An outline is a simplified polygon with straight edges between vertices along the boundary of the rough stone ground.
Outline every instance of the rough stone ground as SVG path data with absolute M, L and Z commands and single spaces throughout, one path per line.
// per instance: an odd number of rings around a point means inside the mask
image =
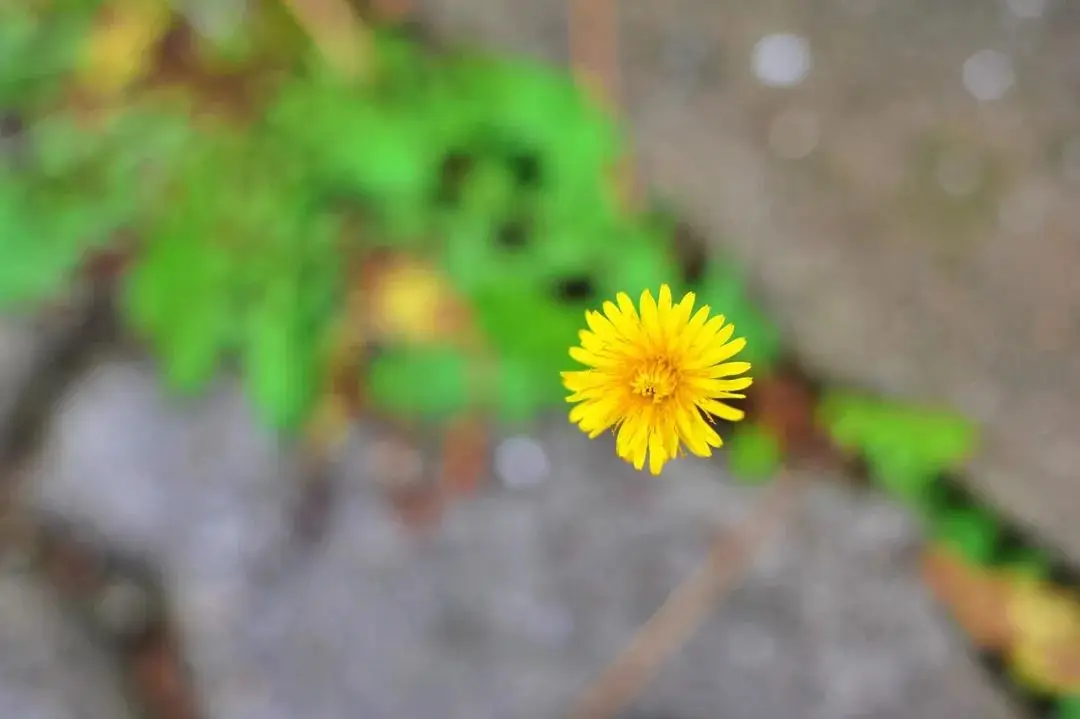
M 3 716 L 24 719 L 124 719 L 128 716 L 117 674 L 110 665 L 110 658 L 91 639 L 70 623 L 49 591 L 15 568 L 5 567 L 0 574 L 0 710 Z
M 208 719 L 347 718 L 544 719 L 562 716 L 576 692 L 605 664 L 678 581 L 702 559 L 712 529 L 731 526 L 745 514 L 758 491 L 733 484 L 717 462 L 680 462 L 659 482 L 619 465 L 603 441 L 589 442 L 556 420 L 534 428 L 547 461 L 528 486 L 494 485 L 474 499 L 454 506 L 441 526 L 425 537 L 402 529 L 372 483 L 375 429 L 359 428 L 341 464 L 342 487 L 323 543 L 305 550 L 293 541 L 289 521 L 296 491 L 295 462 L 250 423 L 247 407 L 232 383 L 225 381 L 205 399 L 180 406 L 160 395 L 148 365 L 120 358 L 97 366 L 63 401 L 25 491 L 26 502 L 125 552 L 142 555 L 161 569 Z M 1011 716 L 939 611 L 916 574 L 917 530 L 899 510 L 877 497 L 857 497 L 827 485 L 812 491 L 785 532 L 760 558 L 747 580 L 713 615 L 679 657 L 643 695 L 639 716 L 684 719 L 797 717 L 807 719 Z M 1 586 L 0 704 L 28 696 L 22 717 L 121 717 L 112 682 L 97 679 L 106 663 L 69 652 L 63 621 L 22 618 L 45 610 L 29 597 L 45 592 L 10 573 Z M 56 693 L 45 677 L 63 673 L 78 690 Z
M 985 425 L 988 439 L 970 477 L 975 489 L 1080 562 L 1079 442 L 1075 439 L 1080 420 L 1080 203 L 1080 97 L 1075 88 L 1080 65 L 1080 4 L 1066 0 L 756 0 L 618 0 L 625 107 L 646 181 L 743 263 L 804 361 L 824 375 L 910 398 L 951 404 Z M 560 0 L 423 0 L 419 5 L 443 33 L 564 63 L 567 56 L 565 3 Z M 806 44 L 775 38 L 754 51 L 762 37 L 793 34 Z M 769 87 L 761 78 L 793 84 Z

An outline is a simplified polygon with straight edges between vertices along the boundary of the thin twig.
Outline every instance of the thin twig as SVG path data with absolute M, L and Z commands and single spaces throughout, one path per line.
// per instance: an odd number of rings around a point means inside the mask
M 336 70 L 351 78 L 361 78 L 370 67 L 371 40 L 369 30 L 346 0 L 284 0 L 284 4 L 310 36 L 326 59 Z
M 603 102 L 615 107 L 620 106 L 619 87 L 619 68 L 617 38 L 617 11 L 616 0 L 568 0 L 571 65 L 578 79 L 586 89 Z
M 579 83 L 600 102 L 611 110 L 617 112 L 622 106 L 618 30 L 618 0 L 568 0 L 568 23 L 571 66 Z M 616 184 L 622 200 L 633 207 L 639 200 L 639 190 L 632 156 L 628 152 L 616 169 Z
M 56 406 L 77 379 L 88 370 L 103 348 L 111 345 L 118 335 L 114 306 L 114 283 L 109 280 L 96 280 L 90 284 L 90 295 L 84 306 L 76 306 L 77 321 L 50 342 L 42 360 L 20 387 L 12 403 L 10 413 L 0 429 L 0 553 L 18 547 L 23 539 L 33 534 L 33 523 L 22 511 L 17 498 L 22 484 L 28 474 L 28 465 L 40 451 L 46 439 L 49 424 Z
M 800 483 L 785 473 L 775 481 L 747 518 L 732 532 L 718 537 L 711 547 L 704 563 L 675 589 L 657 611 L 638 631 L 623 651 L 587 689 L 570 714 L 571 719 L 610 719 L 631 702 L 670 656 L 674 654 L 693 633 L 725 594 L 734 588 L 762 547 L 785 524 L 794 506 Z
M 371 4 L 375 14 L 375 17 L 382 21 L 397 22 L 402 22 L 406 20 L 414 13 L 414 9 L 412 0 L 373 0 Z
M 368 352 L 371 333 L 366 305 L 369 288 L 365 278 L 365 264 L 357 263 L 348 274 L 350 280 L 343 309 L 332 330 L 331 343 L 326 360 L 324 385 L 305 428 L 301 446 L 303 462 L 299 499 L 293 518 L 296 537 L 306 545 L 313 545 L 325 535 L 336 491 L 331 462 L 347 441 L 349 429 L 358 417 L 361 403 L 359 377 Z

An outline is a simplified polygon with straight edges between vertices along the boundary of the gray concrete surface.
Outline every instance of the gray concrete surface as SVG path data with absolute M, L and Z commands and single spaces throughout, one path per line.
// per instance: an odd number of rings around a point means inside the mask
M 731 526 L 745 514 L 759 491 L 734 484 L 717 462 L 680 461 L 658 481 L 617 462 L 606 439 L 589 442 L 558 418 L 533 431 L 550 464 L 526 489 L 492 485 L 479 498 L 453 506 L 442 525 L 426 537 L 404 531 L 373 485 L 374 428 L 358 429 L 341 464 L 342 487 L 323 543 L 306 551 L 293 544 L 288 520 L 296 489 L 294 467 L 283 450 L 251 427 L 244 401 L 228 381 L 204 399 L 181 407 L 161 395 L 146 365 L 119 360 L 102 365 L 72 391 L 51 429 L 49 442 L 26 489 L 30 504 L 94 532 L 119 549 L 142 552 L 164 571 L 208 719 L 287 719 L 302 715 L 331 719 L 545 719 L 563 716 L 572 698 L 662 602 L 668 591 L 702 559 L 712 529 Z M 857 498 L 833 487 L 813 490 L 783 536 L 761 557 L 745 583 L 717 610 L 685 650 L 644 694 L 639 708 L 679 719 L 816 719 L 1011 716 L 1002 699 L 975 667 L 916 574 L 918 531 L 904 514 L 878 497 Z
M 129 714 L 117 679 L 118 675 L 109 664 L 109 657 L 63 613 L 54 595 L 16 568 L 5 566 L 0 572 L 0 716 L 21 719 L 129 719 Z

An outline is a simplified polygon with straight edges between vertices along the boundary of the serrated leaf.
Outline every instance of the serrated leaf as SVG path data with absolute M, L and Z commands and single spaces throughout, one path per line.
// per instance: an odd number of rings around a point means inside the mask
M 319 388 L 321 376 L 322 344 L 314 333 L 305 330 L 302 318 L 296 316 L 298 304 L 283 302 L 267 303 L 255 312 L 249 322 L 247 341 L 244 350 L 244 367 L 245 385 L 261 416 L 274 429 L 295 429 L 303 422 L 311 408 Z
M 235 333 L 233 308 L 230 301 L 232 286 L 227 257 L 178 228 L 172 233 L 159 235 L 126 276 L 123 308 L 129 322 L 154 345 L 164 366 L 164 374 L 168 385 L 177 392 L 186 393 L 198 391 L 210 378 L 216 369 L 219 356 Z
M 27 306 L 59 294 L 87 253 L 107 240 L 114 224 L 107 208 L 98 207 L 60 186 L 53 188 L 0 170 L 0 263 L 0 307 Z

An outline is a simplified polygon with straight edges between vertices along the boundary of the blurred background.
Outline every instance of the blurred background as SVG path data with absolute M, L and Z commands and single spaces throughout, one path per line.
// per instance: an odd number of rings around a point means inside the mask
M 82 332 L 82 297 L 57 311 L 13 314 L 0 320 L 0 424 L 12 437 L 4 510 L 4 565 L 0 580 L 0 718 L 191 719 L 540 719 L 563 717 L 675 588 L 714 552 L 713 540 L 745 522 L 771 488 L 734 476 L 727 458 L 677 461 L 659 479 L 639 474 L 616 458 L 609 437 L 588 441 L 556 411 L 524 424 L 421 428 L 359 420 L 334 458 L 313 470 L 308 456 L 261 427 L 232 378 L 222 377 L 197 398 L 178 402 L 161 391 L 153 362 L 125 345 L 91 343 L 89 359 L 68 357 L 72 336 Z M 608 88 L 629 133 L 640 187 L 672 208 L 708 248 L 734 258 L 793 359 L 794 392 L 835 384 L 906 402 L 946 406 L 979 426 L 979 445 L 952 483 L 976 506 L 1063 567 L 1080 563 L 1080 441 L 1080 228 L 1080 4 L 1069 0 L 758 0 L 630 0 L 569 4 L 552 0 L 425 0 L 381 9 L 414 22 L 434 46 L 469 45 L 567 66 L 575 43 L 618 44 L 618 88 Z M 888 492 L 863 486 L 849 461 L 794 463 L 782 476 L 805 485 L 783 519 L 649 681 L 641 680 L 607 716 L 635 719 L 943 719 L 1080 715 L 1080 613 L 1066 601 L 1043 613 L 1051 683 L 1017 679 L 1018 643 L 972 635 L 973 629 L 1005 635 L 1015 623 L 999 587 L 929 562 L 920 517 Z M 176 0 L 177 9 L 208 34 L 246 21 L 244 0 Z M 1068 573 L 1057 569 L 1041 581 L 1068 589 Z

